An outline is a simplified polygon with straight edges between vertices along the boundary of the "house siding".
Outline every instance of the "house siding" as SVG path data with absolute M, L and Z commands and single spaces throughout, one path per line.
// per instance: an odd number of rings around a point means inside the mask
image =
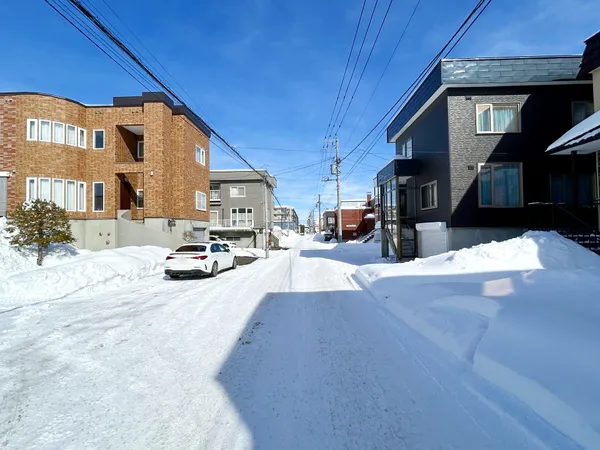
M 570 157 L 545 155 L 545 149 L 572 126 L 571 103 L 577 100 L 592 100 L 592 85 L 576 85 L 475 88 L 448 89 L 449 135 L 452 215 L 450 221 L 451 227 L 528 227 L 533 210 L 526 205 L 532 202 L 546 202 L 550 200 L 550 173 L 569 173 L 570 167 Z M 477 173 L 478 164 L 487 162 L 511 162 L 522 163 L 523 195 L 523 208 L 479 208 Z M 521 104 L 521 133 L 477 135 L 475 107 L 477 103 L 514 103 Z M 577 162 L 582 171 L 594 172 L 593 156 L 579 156 Z

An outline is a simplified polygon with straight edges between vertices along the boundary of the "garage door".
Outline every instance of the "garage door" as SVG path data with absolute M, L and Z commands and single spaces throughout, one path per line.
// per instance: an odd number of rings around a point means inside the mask
M 200 228 L 194 227 L 193 230 L 194 236 L 194 240 L 200 242 L 201 242 L 206 240 L 205 231 L 206 233 L 206 228 Z
M 7 184 L 8 178 L 1 176 L 0 177 L 0 217 L 6 216 L 7 202 Z

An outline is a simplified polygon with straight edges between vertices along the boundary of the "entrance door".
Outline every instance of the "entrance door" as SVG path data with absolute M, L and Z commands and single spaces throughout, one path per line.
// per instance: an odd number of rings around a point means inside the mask
M 9 178 L 0 176 L 0 217 L 6 216 L 7 210 L 7 183 L 8 179 Z

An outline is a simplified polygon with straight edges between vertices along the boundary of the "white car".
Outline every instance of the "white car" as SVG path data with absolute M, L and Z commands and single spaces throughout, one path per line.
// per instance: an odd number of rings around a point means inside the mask
M 235 248 L 236 246 L 237 245 L 233 242 L 226 241 L 217 236 L 213 235 L 211 235 L 209 239 L 210 239 L 211 242 L 215 242 L 219 243 L 225 247 L 226 248 Z
M 180 246 L 177 250 L 166 257 L 165 270 L 165 274 L 173 278 L 178 278 L 182 275 L 196 275 L 209 274 L 215 278 L 219 271 L 227 269 L 235 269 L 237 266 L 237 259 L 234 253 L 219 243 L 215 242 L 193 242 Z

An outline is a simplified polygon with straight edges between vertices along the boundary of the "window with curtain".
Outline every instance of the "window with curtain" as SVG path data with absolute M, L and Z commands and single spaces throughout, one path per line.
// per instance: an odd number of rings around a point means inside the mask
M 53 179 L 52 192 L 52 200 L 58 207 L 64 208 L 64 179 Z
M 574 205 L 574 193 L 573 178 L 571 174 L 550 174 L 551 196 L 552 203 L 570 205 Z M 577 178 L 578 194 L 578 206 L 593 206 L 595 197 L 595 179 L 594 174 L 578 174 Z
M 199 146 L 196 145 L 195 150 L 195 155 L 196 153 L 195 160 L 199 163 L 205 165 L 206 161 L 205 160 L 205 150 Z
M 47 201 L 51 200 L 51 182 L 50 178 L 39 178 L 38 182 L 39 184 L 39 199 Z
M 83 212 L 87 211 L 86 210 L 86 183 L 84 182 L 78 182 L 78 188 L 77 199 L 78 211 Z
M 32 201 L 38 198 L 37 187 L 37 179 L 35 178 L 27 178 L 27 183 L 26 188 L 27 194 L 26 199 L 27 197 L 27 201 Z
M 581 122 L 594 113 L 594 107 L 593 102 L 589 101 L 577 101 L 572 103 L 572 124 L 573 126 Z
M 231 186 L 230 189 L 230 197 L 245 197 L 245 186 Z
M 206 194 L 199 191 L 196 191 L 196 208 L 197 210 L 206 211 Z
M 497 163 L 493 164 L 486 164 L 480 165 L 478 178 L 479 188 L 479 203 L 480 207 L 522 207 L 521 165 L 518 163 Z
M 480 104 L 476 105 L 476 111 L 477 133 L 515 133 L 520 132 L 520 111 L 519 104 L 515 103 L 511 104 Z
M 76 211 L 76 182 L 71 180 L 67 180 L 66 185 L 66 211 Z
M 253 208 L 231 208 L 231 214 L 232 226 L 249 227 L 253 227 Z
M 27 140 L 37 140 L 37 119 L 27 119 Z
M 80 128 L 78 130 L 79 135 L 78 146 L 85 149 L 86 147 L 87 136 L 87 132 L 86 129 Z
M 67 130 L 66 141 L 66 145 L 77 146 L 77 129 L 78 128 L 73 125 L 67 125 Z
M 46 120 L 40 119 L 39 122 L 39 140 L 45 142 L 51 142 L 51 122 L 50 120 Z
M 64 124 L 64 123 L 57 122 L 53 122 L 53 141 L 54 143 L 63 144 L 65 143 Z

